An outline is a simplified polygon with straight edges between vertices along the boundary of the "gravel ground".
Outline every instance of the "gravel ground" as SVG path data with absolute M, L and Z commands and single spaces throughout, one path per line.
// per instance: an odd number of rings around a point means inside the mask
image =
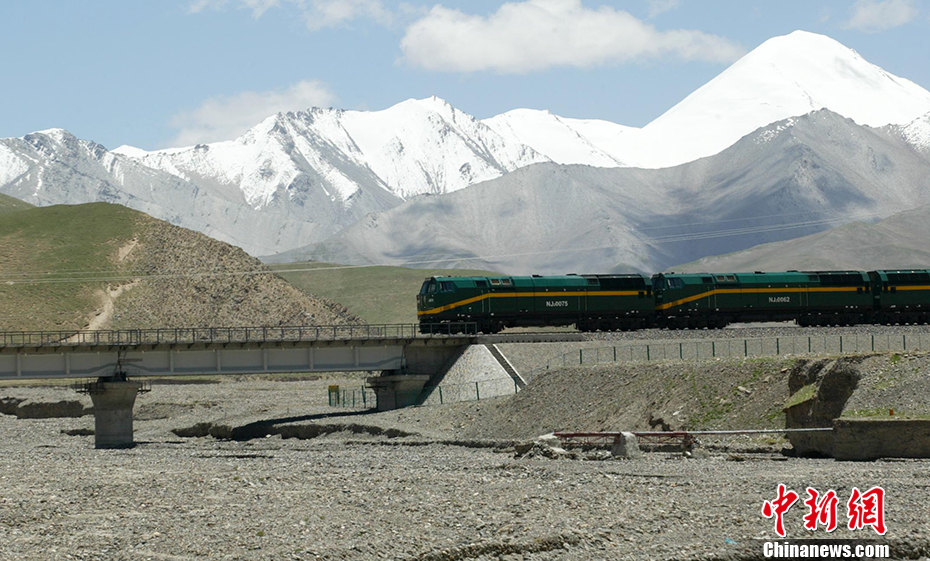
M 586 461 L 582 459 L 516 458 L 512 449 L 460 438 L 482 416 L 474 403 L 375 414 L 327 408 L 325 386 L 361 384 L 361 378 L 288 381 L 241 379 L 212 384 L 156 385 L 136 402 L 136 448 L 120 451 L 94 450 L 91 436 L 68 436 L 61 431 L 93 428 L 93 417 L 29 419 L 0 414 L 0 559 L 218 559 L 602 560 L 607 559 L 761 559 L 762 540 L 775 538 L 772 521 L 760 516 L 762 502 L 773 498 L 780 482 L 804 496 L 805 487 L 838 491 L 842 526 L 849 491 L 880 485 L 885 489 L 886 543 L 892 544 L 897 558 L 919 558 L 930 553 L 930 522 L 925 515 L 930 483 L 930 462 L 919 460 L 849 463 L 812 459 L 789 459 L 778 454 L 712 451 L 707 458 L 686 458 L 679 453 L 650 452 L 638 460 Z M 179 437 L 170 431 L 204 422 L 216 425 L 298 427 L 314 423 L 326 427 L 307 439 L 268 436 L 242 441 Z M 872 530 L 803 531 L 803 503 L 786 514 L 788 538 L 879 538 Z M 5 387 L 0 395 L 39 402 L 84 399 L 65 387 Z M 374 429 L 392 426 L 417 434 L 391 438 Z M 481 405 L 501 407 L 514 398 L 496 398 Z

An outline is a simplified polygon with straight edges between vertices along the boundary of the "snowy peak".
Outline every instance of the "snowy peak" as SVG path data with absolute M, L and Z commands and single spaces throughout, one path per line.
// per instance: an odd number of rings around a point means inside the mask
M 864 60 L 859 54 L 828 37 L 803 31 L 796 31 L 787 35 L 769 39 L 635 134 L 623 136 L 610 152 L 626 154 L 631 165 L 654 168 L 668 167 L 718 153 L 755 129 L 780 120 L 825 108 L 865 125 L 880 126 L 895 123 L 907 123 L 930 110 L 930 92 L 905 79 L 895 76 Z
M 537 151 L 556 163 L 565 164 L 583 164 L 604 167 L 615 167 L 625 165 L 622 155 L 610 153 L 610 147 L 616 144 L 623 135 L 635 129 L 606 121 L 571 119 L 557 116 L 545 110 L 517 109 L 481 121 L 512 144 L 529 144 Z
M 349 204 L 366 182 L 369 189 L 382 189 L 388 196 L 406 198 L 422 194 L 451 192 L 530 164 L 549 160 L 524 145 L 511 143 L 473 117 L 455 108 L 438 97 L 418 100 L 410 99 L 383 110 L 371 112 L 313 108 L 306 111 L 279 113 L 264 120 L 236 140 L 176 149 L 147 152 L 121 146 L 119 152 L 187 180 L 209 176 L 226 185 L 237 185 L 252 208 L 263 208 L 302 177 L 310 176 L 334 203 Z
M 718 153 L 760 127 L 792 117 L 797 117 L 825 108 L 861 124 L 874 127 L 908 123 L 930 111 L 930 92 L 908 80 L 895 76 L 868 62 L 853 50 L 826 36 L 802 31 L 796 31 L 787 35 L 769 39 L 642 129 L 627 127 L 603 121 L 568 119 L 543 111 L 519 109 L 487 119 L 483 122 L 512 142 L 526 144 L 559 164 L 578 163 L 605 167 L 626 166 L 652 168 L 671 167 Z
M 708 93 L 717 100 L 713 105 L 724 110 L 734 110 L 733 105 L 720 107 L 720 102 L 727 101 L 745 104 L 756 96 L 772 109 L 790 112 L 792 116 L 802 115 L 814 110 L 825 108 L 850 118 L 858 123 L 874 127 L 894 123 L 906 123 L 930 109 L 930 93 L 910 81 L 893 75 L 863 59 L 857 52 L 826 36 L 802 31 L 796 31 L 791 34 L 770 39 L 735 63 L 723 73 L 680 104 L 686 107 L 689 101 L 702 100 Z M 765 123 L 774 121 L 766 116 L 761 118 Z
M 392 191 L 404 198 L 426 193 L 436 194 L 455 191 L 477 182 L 495 178 L 520 167 L 548 159 L 522 144 L 503 137 L 483 123 L 439 98 L 431 97 L 423 100 L 409 99 L 382 111 L 372 112 L 346 111 L 340 120 L 341 124 L 349 134 L 369 167 L 390 186 Z
M 897 128 L 902 137 L 910 144 L 919 150 L 925 152 L 930 153 L 930 112 L 916 119 L 908 124 Z
M 47 156 L 63 152 L 72 155 L 82 152 L 87 152 L 98 158 L 107 151 L 104 147 L 91 141 L 79 139 L 67 130 L 56 128 L 34 132 L 26 135 L 21 139 L 38 152 Z

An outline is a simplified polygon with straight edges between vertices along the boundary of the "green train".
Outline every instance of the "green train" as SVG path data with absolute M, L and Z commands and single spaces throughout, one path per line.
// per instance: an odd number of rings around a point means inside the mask
M 735 322 L 758 321 L 794 321 L 803 326 L 826 325 L 849 325 L 865 323 L 913 324 L 930 322 L 930 269 L 909 269 L 904 270 L 846 271 L 788 271 L 784 272 L 656 274 L 589 275 L 466 277 L 430 277 L 425 280 L 417 297 L 418 319 L 422 333 L 454 331 L 469 323 L 484 333 L 495 333 L 507 327 L 526 326 L 574 326 L 581 331 L 607 331 L 649 328 L 720 328 Z

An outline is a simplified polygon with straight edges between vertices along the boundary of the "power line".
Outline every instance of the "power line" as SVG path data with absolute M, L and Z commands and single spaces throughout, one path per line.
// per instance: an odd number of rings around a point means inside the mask
M 401 266 L 434 265 L 472 261 L 488 261 L 508 258 L 596 251 L 616 249 L 615 245 L 592 246 L 494 254 L 447 256 L 388 263 L 376 263 L 360 265 L 326 265 L 273 270 L 269 269 L 257 269 L 237 271 L 189 271 L 173 273 L 150 273 L 110 270 L 20 272 L 7 272 L 0 274 L 0 284 L 8 285 L 104 282 L 127 282 L 135 280 L 163 280 L 168 279 L 249 276 L 353 269 L 380 266 Z M 781 231 L 842 223 L 849 220 L 849 216 L 837 216 L 832 218 L 768 225 L 761 225 L 693 233 L 647 237 L 642 241 L 657 244 L 685 242 Z M 756 218 L 766 218 L 788 216 L 783 214 Z M 655 226 L 655 228 L 674 227 L 679 225 Z M 744 219 L 731 219 L 723 222 L 730 222 Z M 82 276 L 62 276 L 77 273 Z

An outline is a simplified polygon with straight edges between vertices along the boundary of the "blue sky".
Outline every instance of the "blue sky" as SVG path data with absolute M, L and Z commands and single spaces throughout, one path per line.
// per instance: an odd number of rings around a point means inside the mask
M 766 39 L 799 29 L 826 34 L 854 49 L 871 62 L 930 89 L 930 4 L 921 0 L 752 1 L 748 0 L 523 0 L 517 1 L 463 0 L 147 0 L 38 0 L 0 2 L 0 40 L 4 54 L 0 81 L 0 137 L 22 136 L 33 131 L 56 127 L 113 148 L 125 143 L 147 149 L 233 138 L 275 111 L 304 109 L 314 105 L 378 111 L 405 99 L 437 95 L 479 119 L 520 107 L 546 109 L 566 117 L 604 119 L 635 127 L 648 123 Z

